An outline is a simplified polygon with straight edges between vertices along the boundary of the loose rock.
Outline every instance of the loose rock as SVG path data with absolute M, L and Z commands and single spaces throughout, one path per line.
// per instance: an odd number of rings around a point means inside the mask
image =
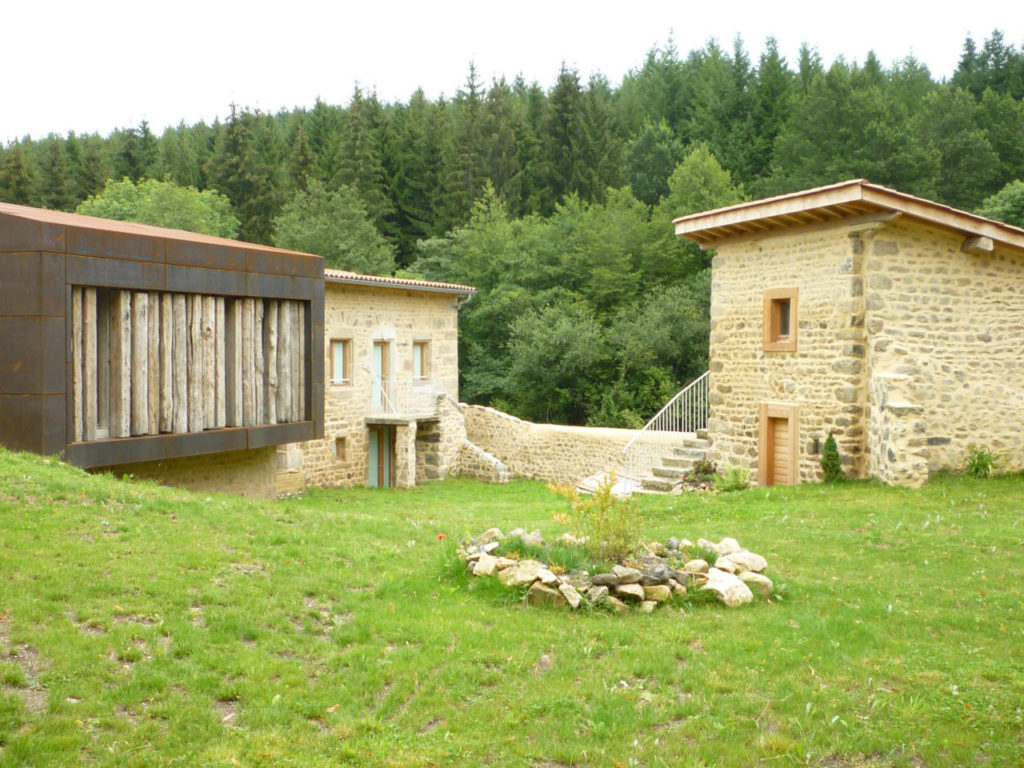
M 534 582 L 531 586 L 527 594 L 527 602 L 531 605 L 539 606 L 542 605 L 549 605 L 555 607 L 566 604 L 566 599 L 559 591 L 546 586 L 538 582 Z
M 689 574 L 699 574 L 706 573 L 709 569 L 709 565 L 704 559 L 695 559 L 689 561 L 684 564 L 683 572 Z
M 644 614 L 652 614 L 656 607 L 658 603 L 654 601 L 643 601 L 640 605 L 640 612 Z
M 476 562 L 473 572 L 475 576 L 487 576 L 493 574 L 497 568 L 498 558 L 492 556 L 488 554 L 483 554 Z
M 773 582 L 767 577 L 762 574 L 751 571 L 746 571 L 738 575 L 740 579 L 749 587 L 753 593 L 766 600 L 770 599 L 773 589 Z
M 729 607 L 736 607 L 753 601 L 753 595 L 749 587 L 735 575 L 712 567 L 708 573 L 708 580 L 703 589 L 714 593 L 719 600 Z
M 637 584 L 641 581 L 643 575 L 641 571 L 627 566 L 617 565 L 613 567 L 612 572 L 616 579 L 616 585 Z
M 499 528 L 492 527 L 479 536 L 478 539 L 481 543 L 487 543 L 493 541 L 501 541 L 505 539 L 505 536 Z
M 641 601 L 645 600 L 645 588 L 637 583 L 629 583 L 627 584 L 620 584 L 615 587 L 615 591 L 617 595 Z
M 672 596 L 672 591 L 670 587 L 666 585 L 652 585 L 643 587 L 644 601 L 652 601 L 658 603 L 668 601 Z
M 558 588 L 568 604 L 574 610 L 578 609 L 582 601 L 582 597 L 581 596 L 574 586 L 568 583 L 562 583 Z
M 601 603 L 609 597 L 609 590 L 607 586 L 592 586 L 587 592 L 587 597 L 592 603 L 596 605 Z

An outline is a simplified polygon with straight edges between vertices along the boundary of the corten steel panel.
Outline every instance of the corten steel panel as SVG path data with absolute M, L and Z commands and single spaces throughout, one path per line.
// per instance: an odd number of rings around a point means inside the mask
M 313 422 L 309 421 L 293 422 L 292 423 L 258 427 L 252 427 L 248 429 L 248 449 L 254 449 L 279 444 L 306 441 L 314 438 L 315 431 Z
M 164 239 L 144 235 L 87 228 L 67 227 L 67 235 L 66 252 L 70 254 L 163 263 L 164 259 Z
M 315 438 L 319 439 L 323 437 L 324 429 L 324 390 L 325 364 L 324 355 L 314 352 L 324 348 L 323 340 L 324 332 L 324 295 L 321 289 L 314 296 L 306 311 L 307 329 L 305 359 L 311 362 L 311 371 L 307 379 L 307 402 L 311 404 L 311 417 L 315 426 Z M 322 282 L 318 285 L 323 286 Z
M 291 277 L 263 274 L 250 272 L 246 274 L 247 280 L 247 296 L 297 300 L 310 300 L 315 294 L 317 280 L 310 278 Z
M 317 264 L 322 262 L 322 260 L 309 256 L 297 254 L 268 252 L 264 251 L 246 250 L 248 271 L 275 275 L 313 278 L 317 276 Z
M 21 316 L 41 314 L 41 264 L 42 256 L 40 252 L 0 253 L 0 316 Z
M 189 266 L 242 272 L 246 271 L 246 258 L 245 251 L 240 248 L 233 248 L 223 245 L 168 239 L 166 243 L 166 263 L 182 266 Z
M 165 266 L 162 264 L 69 255 L 67 259 L 66 272 L 66 279 L 69 284 L 103 287 L 113 287 L 134 290 L 164 290 L 165 282 Z
M 0 317 L 0 394 L 41 394 L 44 352 L 42 347 L 43 335 L 43 318 L 38 317 Z M 64 343 L 62 338 L 59 346 L 62 367 L 64 355 Z
M 237 428 L 185 434 L 174 434 L 74 443 L 67 446 L 67 458 L 73 464 L 84 467 L 94 467 L 162 460 L 197 455 L 246 449 L 247 443 L 247 429 Z
M 243 295 L 246 288 L 246 275 L 242 272 L 167 265 L 166 270 L 166 290 L 176 292 L 212 294 L 234 296 Z
M 43 397 L 36 395 L 8 395 L 0 394 L 0 443 L 11 450 L 20 450 L 42 453 L 42 419 Z
M 167 435 L 163 436 L 166 446 L 166 458 L 175 458 L 193 455 L 240 450 L 245 450 L 247 442 L 247 430 L 243 428 L 229 428 L 198 433 Z
M 65 382 L 67 346 L 66 340 L 65 319 L 61 317 L 41 317 L 42 346 L 41 355 L 41 392 L 48 395 L 55 394 L 65 395 Z
M 65 270 L 66 260 L 64 254 L 49 253 L 43 252 L 41 256 L 40 310 L 42 315 L 65 316 L 65 285 L 66 281 Z
M 68 438 L 66 412 L 66 399 L 63 393 L 59 395 L 46 395 L 42 397 L 42 440 L 41 451 L 45 454 L 64 454 Z
M 39 251 L 44 250 L 64 252 L 64 226 L 45 223 L 7 214 L 0 214 L 0 252 L 27 251 Z

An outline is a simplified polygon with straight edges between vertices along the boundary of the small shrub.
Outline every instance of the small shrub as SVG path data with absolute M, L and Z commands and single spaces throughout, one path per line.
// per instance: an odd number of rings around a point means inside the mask
M 748 471 L 745 468 L 737 466 L 728 466 L 716 481 L 714 486 L 719 490 L 725 492 L 730 492 L 744 490 L 749 487 Z
M 592 495 L 583 496 L 572 486 L 548 486 L 555 492 L 569 500 L 570 510 L 568 521 L 573 528 L 573 533 L 586 539 L 584 546 L 590 557 L 605 561 L 618 561 L 630 555 L 638 540 L 642 526 L 642 516 L 633 500 L 617 498 L 612 492 L 616 479 L 613 472 L 602 481 Z
M 840 482 L 846 479 L 846 475 L 842 468 L 841 460 L 834 435 L 830 432 L 825 442 L 822 454 L 820 461 L 820 465 L 822 469 L 824 482 L 829 483 L 835 483 Z
M 698 480 L 713 480 L 717 472 L 716 465 L 710 460 L 705 458 L 694 463 L 692 473 Z
M 983 446 L 973 445 L 968 445 L 968 455 L 964 467 L 964 472 L 968 475 L 972 477 L 981 479 L 990 477 L 996 466 L 996 459 L 994 454 L 988 449 Z

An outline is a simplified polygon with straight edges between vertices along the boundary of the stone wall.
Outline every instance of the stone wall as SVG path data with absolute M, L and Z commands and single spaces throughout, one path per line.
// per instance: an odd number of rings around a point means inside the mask
M 469 441 L 464 441 L 461 446 L 458 457 L 458 474 L 462 477 L 468 477 L 502 485 L 510 480 L 510 473 L 506 465 L 494 456 Z
M 439 418 L 435 421 L 422 421 L 417 423 L 416 440 L 416 482 L 441 479 L 461 472 L 461 463 L 462 447 L 465 442 L 465 419 L 458 403 L 450 397 L 445 397 L 438 403 Z
M 957 469 L 964 464 L 969 444 L 984 445 L 1003 460 L 1002 470 L 1024 470 L 1024 296 L 1024 256 L 997 247 L 993 255 L 976 255 L 960 251 L 964 236 L 898 220 L 864 239 L 866 259 L 866 329 L 870 338 L 868 353 L 872 374 L 889 373 L 909 376 L 913 385 L 913 404 L 920 406 L 927 425 L 926 441 L 928 470 Z
M 468 405 L 464 407 L 466 434 L 469 441 L 501 461 L 513 475 L 552 482 L 575 483 L 588 476 L 599 472 L 618 469 L 623 463 L 623 449 L 638 434 L 638 430 L 583 427 L 531 423 L 485 406 Z M 650 439 L 664 441 L 667 447 L 678 442 L 679 436 L 674 433 L 653 433 Z
M 396 389 L 400 393 L 412 388 L 413 342 L 428 341 L 430 345 L 430 378 L 456 399 L 458 390 L 457 300 L 452 294 L 388 288 L 327 283 L 325 293 L 325 420 L 324 439 L 297 444 L 300 455 L 298 469 L 307 484 L 319 486 L 365 485 L 368 468 L 368 432 L 366 424 L 372 397 L 372 343 L 382 340 L 389 342 Z M 460 418 L 442 405 L 434 421 L 396 423 L 396 484 L 408 485 L 430 476 L 425 457 L 419 457 L 419 447 L 437 444 L 441 447 L 435 467 L 438 477 L 445 477 L 456 457 L 463 437 Z M 351 340 L 351 382 L 343 384 L 330 382 L 331 341 L 337 339 Z M 444 438 L 426 437 L 439 430 Z
M 711 370 L 709 431 L 712 441 L 711 456 L 721 470 L 730 465 L 748 468 L 751 481 L 757 478 L 760 405 L 764 404 L 798 406 L 798 476 L 801 481 L 820 480 L 820 447 L 830 431 L 834 434 L 847 472 L 859 476 L 865 471 L 865 346 L 863 316 L 862 243 L 847 227 L 796 232 L 722 244 L 713 260 L 710 349 Z M 764 351 L 763 342 L 764 290 L 798 287 L 796 303 L 797 351 Z
M 128 474 L 141 478 L 151 479 L 161 484 L 178 487 L 200 492 L 221 492 L 256 498 L 272 497 L 277 495 L 277 451 L 275 446 L 260 449 L 207 454 L 163 461 L 118 465 L 97 469 L 118 476 Z
M 869 475 L 890 484 L 917 488 L 926 482 L 929 475 L 927 434 L 928 426 L 923 416 L 924 408 L 916 402 L 916 393 L 911 377 L 901 374 L 877 374 L 871 378 L 869 397 L 869 435 L 868 439 Z

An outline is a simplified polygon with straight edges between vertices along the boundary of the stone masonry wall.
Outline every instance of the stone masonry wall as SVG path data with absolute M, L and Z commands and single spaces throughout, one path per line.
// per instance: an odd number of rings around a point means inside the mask
M 320 486 L 365 485 L 368 467 L 368 433 L 365 421 L 372 399 L 372 345 L 377 340 L 389 340 L 395 382 L 408 387 L 413 376 L 413 341 L 430 341 L 430 378 L 441 384 L 452 398 L 458 398 L 457 298 L 451 294 L 327 283 L 325 291 L 325 413 L 324 439 L 297 444 L 302 452 L 297 467 L 307 484 Z M 413 465 L 407 467 L 411 449 L 420 447 L 419 430 L 427 434 L 434 428 L 425 424 L 400 426 L 396 434 L 399 452 L 395 476 L 405 484 L 430 475 L 417 457 Z M 351 339 L 351 385 L 330 383 L 330 342 L 335 339 Z M 446 435 L 443 444 L 447 465 L 451 464 L 463 437 L 460 420 L 442 410 L 440 429 L 455 429 L 458 434 Z M 442 462 L 437 465 L 439 478 L 444 476 Z
M 500 460 L 513 475 L 552 482 L 575 483 L 595 473 L 619 468 L 623 461 L 623 449 L 637 434 L 638 430 L 582 427 L 531 423 L 485 406 L 469 405 L 464 407 L 467 440 Z M 653 433 L 651 440 L 663 440 L 668 447 L 677 442 L 679 436 L 674 433 Z
M 277 467 L 276 448 L 271 446 L 259 449 L 199 455 L 163 461 L 129 464 L 100 468 L 96 471 L 108 472 L 117 476 L 128 474 L 141 478 L 151 479 L 162 484 L 200 492 L 220 492 L 255 498 L 265 498 L 277 495 Z
M 869 474 L 888 484 L 919 488 L 928 480 L 928 466 L 927 423 L 923 417 L 923 407 L 915 402 L 917 394 L 910 376 L 899 374 L 877 374 L 871 378 L 869 397 L 869 435 L 868 440 Z
M 712 439 L 712 458 L 721 469 L 731 465 L 748 468 L 752 482 L 757 476 L 760 405 L 767 403 L 798 406 L 798 474 L 801 481 L 820 480 L 820 447 L 831 430 L 834 434 L 847 472 L 860 477 L 866 471 L 865 434 L 866 377 L 862 269 L 863 243 L 848 227 L 793 232 L 722 244 L 713 260 L 710 349 L 711 371 L 709 432 Z M 798 287 L 796 352 L 765 352 L 763 346 L 764 290 Z
M 872 373 L 903 374 L 913 379 L 914 403 L 922 407 L 927 424 L 927 460 L 930 471 L 962 467 L 971 443 L 987 447 L 1004 460 L 1002 470 L 1024 469 L 1024 255 L 998 249 L 990 256 L 962 253 L 963 235 L 896 220 L 865 239 L 866 328 L 870 337 L 868 352 Z

